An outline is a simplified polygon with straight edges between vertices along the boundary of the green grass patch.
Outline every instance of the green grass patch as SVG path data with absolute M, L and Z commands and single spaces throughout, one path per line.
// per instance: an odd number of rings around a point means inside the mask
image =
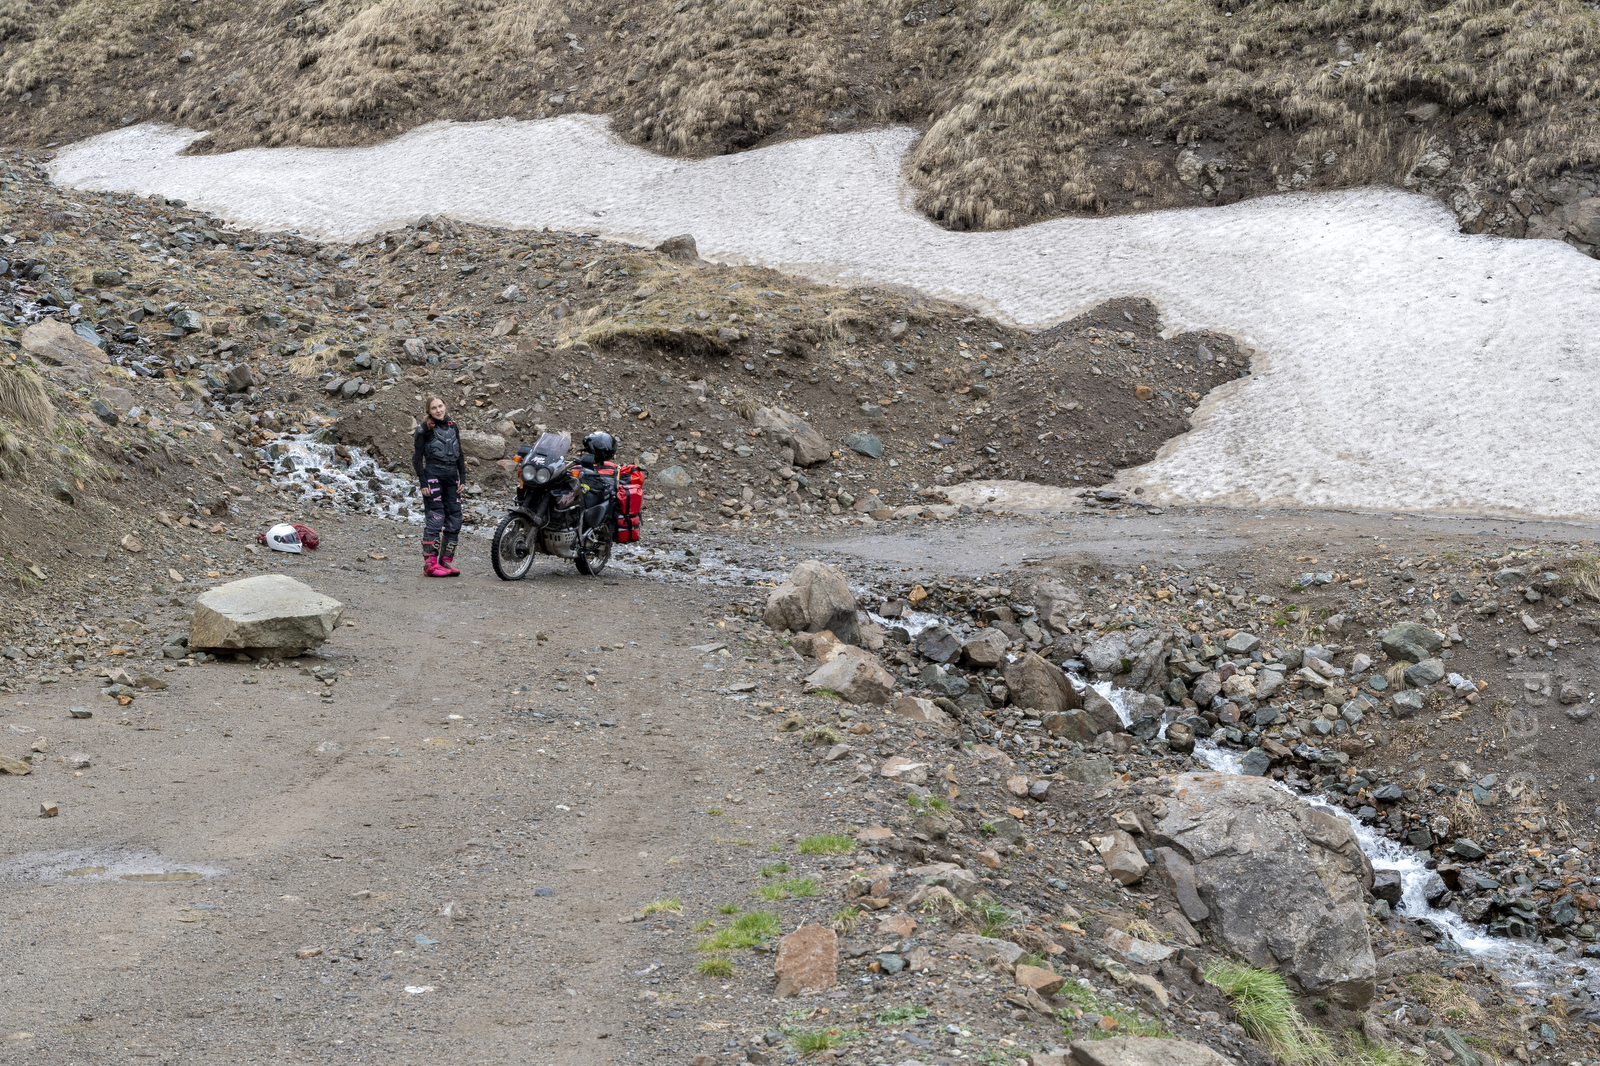
M 796 1030 L 786 1034 L 790 1044 L 799 1055 L 812 1055 L 837 1048 L 856 1035 L 853 1031 L 835 1027 L 812 1030 Z
M 836 932 L 847 933 L 853 929 L 859 920 L 863 912 L 855 906 L 845 906 L 835 911 L 830 920 L 830 925 Z
M 779 863 L 763 865 L 760 870 L 760 873 L 763 878 L 769 879 L 778 875 L 789 872 L 791 866 L 786 862 L 779 862 Z
M 888 1008 L 878 1013 L 876 1019 L 880 1024 L 898 1024 L 926 1017 L 929 1013 L 928 1008 L 914 1003 Z
M 849 852 L 854 849 L 855 843 L 850 837 L 840 834 L 817 834 L 802 838 L 797 845 L 800 854 L 809 855 L 824 855 Z
M 820 886 L 814 879 L 802 878 L 778 882 L 765 883 L 753 890 L 753 894 L 769 901 L 776 901 L 794 898 L 808 898 L 820 894 Z
M 974 918 L 978 922 L 980 934 L 986 937 L 998 938 L 1015 923 L 1015 913 L 991 898 L 985 897 L 976 901 L 973 907 Z
M 1204 979 L 1225 994 L 1233 1007 L 1237 1020 L 1249 1036 L 1266 1046 L 1279 1061 L 1289 1066 L 1327 1062 L 1333 1059 L 1332 1049 L 1325 1035 L 1304 1020 L 1280 974 L 1224 960 L 1216 960 L 1206 969 Z
M 707 953 L 717 953 L 737 949 L 749 948 L 778 934 L 781 928 L 779 915 L 773 912 L 753 911 L 740 916 L 731 923 L 697 944 L 697 950 Z
M 691 928 L 694 933 L 702 933 L 714 928 L 715 922 L 708 918 L 697 921 Z
M 731 915 L 739 913 L 740 907 L 733 904 L 724 904 L 718 908 L 718 914 Z
M 648 904 L 643 908 L 642 913 L 648 915 L 664 912 L 676 914 L 681 913 L 682 907 L 681 901 L 677 896 L 664 899 L 658 899 Z
M 1083 1035 L 1092 1040 L 1120 1036 L 1165 1037 L 1170 1035 L 1160 1023 L 1136 1011 L 1131 1010 L 1081 984 L 1075 979 L 1069 979 L 1056 994 L 1058 999 L 1064 999 L 1072 1003 L 1081 1011 L 1112 1018 L 1116 1023 L 1113 1029 L 1105 1030 L 1096 1025 L 1089 1028 Z M 1076 1037 L 1072 1025 L 1078 1020 L 1071 1011 L 1062 1010 L 1058 1015 L 1063 1025 L 1063 1035 L 1069 1039 Z
M 720 816 L 725 812 L 719 808 L 709 808 L 705 813 L 709 816 Z
M 718 977 L 728 977 L 733 975 L 734 970 L 731 962 L 726 958 L 719 956 L 714 956 L 699 960 L 695 965 L 695 972 L 703 976 Z

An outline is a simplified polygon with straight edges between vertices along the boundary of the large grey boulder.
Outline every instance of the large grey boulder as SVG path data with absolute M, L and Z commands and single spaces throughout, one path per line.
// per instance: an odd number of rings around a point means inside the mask
M 1159 687 L 1166 682 L 1166 652 L 1171 634 L 1155 629 L 1113 630 L 1083 647 L 1081 658 L 1100 679 L 1118 677 L 1118 687 L 1143 691 Z
M 1072 590 L 1057 582 L 1047 581 L 1039 584 L 1034 591 L 1034 601 L 1039 621 L 1056 633 L 1067 633 L 1070 627 L 1069 620 L 1071 616 L 1082 612 L 1082 598 Z
M 872 654 L 856 647 L 846 647 L 804 680 L 809 691 L 825 690 L 835 693 L 848 702 L 858 704 L 881 704 L 888 701 L 895 689 L 895 679 Z
M 1157 824 L 1150 843 L 1172 851 L 1161 856 L 1167 877 L 1192 882 L 1208 914 L 1205 920 L 1224 945 L 1255 967 L 1276 968 L 1294 977 L 1308 994 L 1323 995 L 1350 1009 L 1363 1009 L 1374 995 L 1377 967 L 1367 929 L 1365 899 L 1373 884 L 1373 871 L 1346 820 L 1314 808 L 1267 780 L 1211 773 L 1188 773 L 1173 779 L 1170 796 L 1153 802 Z
M 1005 668 L 1004 675 L 1010 701 L 1015 706 L 1036 709 L 1042 717 L 1080 708 L 1082 704 L 1081 697 L 1061 669 L 1036 653 L 1026 653 Z
M 507 446 L 506 440 L 502 435 L 469 429 L 460 431 L 460 443 L 463 454 L 484 461 L 494 461 L 505 457 Z
M 1383 650 L 1394 660 L 1416 663 L 1428 658 L 1443 647 L 1444 636 L 1425 624 L 1414 622 L 1403 622 L 1382 633 L 1380 639 Z
M 1006 650 L 1009 645 L 1009 638 L 1001 631 L 993 627 L 989 627 L 982 630 L 963 645 L 961 652 L 961 663 L 969 668 L 980 669 L 994 668 L 1004 662 Z
M 755 426 L 765 431 L 769 438 L 781 445 L 787 445 L 793 450 L 796 465 L 810 466 L 831 458 L 832 451 L 824 437 L 801 418 L 782 408 L 776 407 L 765 407 L 758 410 L 753 419 Z
M 206 591 L 198 598 L 189 633 L 189 646 L 194 649 L 225 649 L 291 655 L 322 645 L 340 622 L 344 605 L 285 575 L 264 575 L 231 582 Z
M 844 574 L 836 568 L 815 560 L 807 560 L 797 565 L 786 580 L 769 594 L 762 620 L 772 629 L 796 632 L 819 632 L 825 628 L 846 644 L 860 645 L 862 639 L 858 620 L 856 598 L 850 591 Z

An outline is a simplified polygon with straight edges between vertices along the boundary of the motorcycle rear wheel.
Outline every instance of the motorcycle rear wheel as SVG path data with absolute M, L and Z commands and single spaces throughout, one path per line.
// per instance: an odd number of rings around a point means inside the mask
M 584 544 L 576 546 L 575 561 L 580 573 L 587 576 L 599 576 L 607 566 L 611 557 L 614 540 L 614 530 L 608 521 L 584 536 Z
M 531 521 L 523 515 L 512 513 L 503 518 L 495 532 L 491 547 L 491 558 L 494 571 L 499 578 L 508 581 L 520 580 L 527 576 L 535 560 L 536 550 L 535 540 L 536 532 Z

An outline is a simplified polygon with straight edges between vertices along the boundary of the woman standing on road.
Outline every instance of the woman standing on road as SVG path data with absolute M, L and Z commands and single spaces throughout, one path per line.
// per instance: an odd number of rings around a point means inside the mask
M 424 574 L 431 577 L 459 576 L 460 571 L 453 567 L 453 557 L 462 522 L 461 492 L 466 474 L 458 427 L 447 415 L 446 403 L 438 395 L 430 395 L 426 402 L 424 418 L 414 432 L 413 467 L 420 484 L 426 513 L 422 545 L 425 558 Z

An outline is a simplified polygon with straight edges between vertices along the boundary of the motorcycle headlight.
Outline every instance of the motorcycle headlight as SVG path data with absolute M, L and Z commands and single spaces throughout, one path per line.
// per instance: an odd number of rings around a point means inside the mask
M 541 466 L 535 469 L 533 475 L 533 480 L 536 484 L 543 485 L 548 483 L 552 478 L 552 472 L 550 468 Z

